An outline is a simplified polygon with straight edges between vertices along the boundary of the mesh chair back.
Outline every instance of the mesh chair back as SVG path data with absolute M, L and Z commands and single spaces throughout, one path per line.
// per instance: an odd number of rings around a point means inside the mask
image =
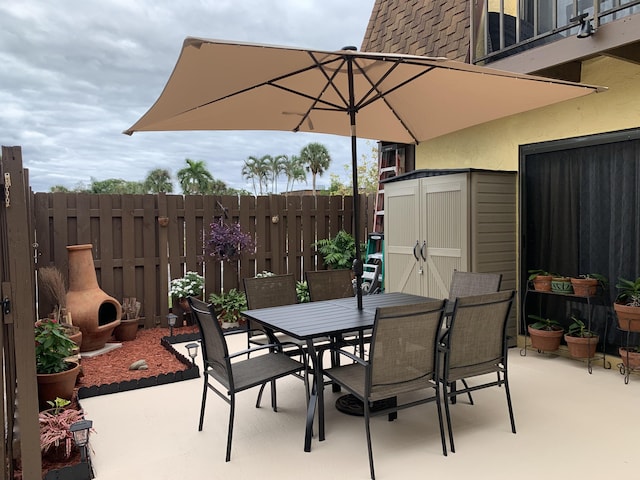
M 497 292 L 500 288 L 502 274 L 487 273 L 465 272 L 454 270 L 449 292 L 449 302 L 454 303 L 457 297 L 471 296 Z
M 370 387 L 370 400 L 386 398 L 428 386 L 429 381 L 434 378 L 436 357 L 435 352 L 437 347 L 436 343 L 441 326 L 444 300 L 403 306 L 386 307 L 377 309 L 370 351 L 370 377 L 366 379 Z
M 296 282 L 295 277 L 291 274 L 262 277 L 248 277 L 243 279 L 248 309 L 255 309 L 273 307 L 293 304 L 297 303 Z M 253 329 L 265 330 L 258 322 L 251 322 L 249 326 Z M 255 332 L 249 332 L 250 337 L 255 335 Z
M 448 339 L 449 350 L 448 357 L 448 380 L 453 381 L 463 378 L 501 370 L 505 360 L 506 352 L 506 324 L 515 293 L 514 291 L 505 291 L 484 295 L 460 297 L 455 301 L 454 311 L 449 328 Z
M 229 378 L 228 349 L 222 329 L 216 317 L 212 314 L 208 304 L 194 297 L 189 297 L 189 302 L 192 309 L 192 313 L 196 320 L 200 332 L 202 343 L 202 353 L 205 371 L 208 367 L 212 375 L 225 386 L 229 387 Z
M 305 272 L 305 276 L 309 290 L 310 301 L 319 301 L 341 298 L 354 297 L 354 292 L 351 274 L 351 270 L 344 269 L 334 270 L 312 271 Z

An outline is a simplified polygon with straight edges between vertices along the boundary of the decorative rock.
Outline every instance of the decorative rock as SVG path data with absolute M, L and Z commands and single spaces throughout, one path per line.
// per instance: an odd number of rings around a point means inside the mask
M 146 360 L 142 359 L 132 363 L 129 368 L 129 370 L 147 370 L 148 368 L 148 364 L 147 366 Z

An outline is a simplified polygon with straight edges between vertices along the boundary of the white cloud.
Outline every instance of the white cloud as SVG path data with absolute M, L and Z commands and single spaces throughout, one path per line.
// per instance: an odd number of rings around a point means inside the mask
M 205 161 L 214 176 L 237 188 L 248 188 L 240 173 L 242 162 L 250 155 L 296 154 L 309 142 L 318 141 L 326 145 L 334 160 L 331 171 L 344 176 L 343 164 L 350 162 L 350 140 L 333 136 L 268 132 L 163 132 L 125 136 L 121 132 L 135 122 L 155 101 L 173 69 L 185 37 L 194 36 L 335 50 L 345 45 L 360 45 L 375 0 L 223 0 L 198 1 L 148 0 L 140 1 L 104 0 L 100 3 L 72 0 L 61 3 L 24 0 L 1 3 L 0 54 L 0 145 L 21 145 L 25 167 L 29 168 L 32 189 L 44 192 L 57 183 L 72 187 L 91 179 L 122 178 L 141 181 L 151 169 L 161 167 L 175 172 L 184 165 L 185 158 Z M 371 151 L 363 142 L 359 142 L 359 154 Z M 329 184 L 329 174 L 319 182 Z

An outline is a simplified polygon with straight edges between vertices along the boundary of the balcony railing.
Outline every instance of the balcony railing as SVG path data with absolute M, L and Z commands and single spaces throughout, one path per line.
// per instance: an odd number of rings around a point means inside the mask
M 580 22 L 577 17 L 582 14 L 587 14 L 586 20 L 591 22 L 594 28 L 630 15 L 640 13 L 640 0 L 476 0 L 471 2 L 472 63 L 483 64 L 535 47 L 578 34 Z

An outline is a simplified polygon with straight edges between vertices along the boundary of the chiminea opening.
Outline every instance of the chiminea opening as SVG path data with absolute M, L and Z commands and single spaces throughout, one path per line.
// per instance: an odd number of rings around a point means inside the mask
M 108 301 L 104 301 L 100 306 L 98 312 L 98 325 L 101 326 L 109 324 L 116 320 L 118 316 L 118 311 L 116 305 Z

